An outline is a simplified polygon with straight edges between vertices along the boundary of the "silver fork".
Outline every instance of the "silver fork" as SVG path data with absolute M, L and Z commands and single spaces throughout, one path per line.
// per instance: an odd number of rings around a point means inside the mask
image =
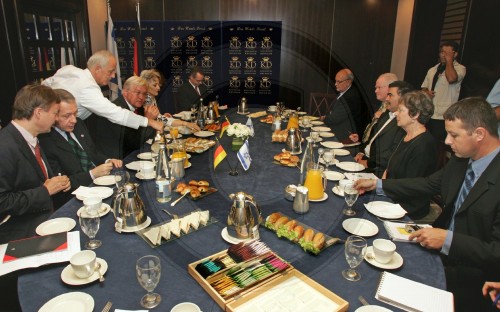
M 370 304 L 365 300 L 365 299 L 364 297 L 360 295 L 358 298 L 361 303 L 366 306 Z
M 179 218 L 177 214 L 171 214 L 168 210 L 164 209 L 161 210 L 164 212 L 174 219 L 178 219 Z
M 101 312 L 109 312 L 112 306 L 112 302 L 110 301 L 108 301 L 104 307 Z

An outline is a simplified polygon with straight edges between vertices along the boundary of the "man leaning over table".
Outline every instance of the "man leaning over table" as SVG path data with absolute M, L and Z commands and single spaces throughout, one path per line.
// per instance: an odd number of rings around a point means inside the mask
M 54 91 L 61 99 L 59 112 L 56 118 L 55 125 L 50 132 L 39 136 L 40 143 L 46 154 L 49 161 L 50 165 L 55 171 L 60 172 L 68 176 L 71 182 L 71 190 L 75 190 L 81 185 L 86 186 L 92 183 L 93 179 L 109 174 L 113 167 L 122 167 L 122 161 L 118 159 L 109 159 L 95 147 L 85 124 L 81 119 L 77 118 L 77 107 L 75 99 L 72 94 L 65 90 L 61 89 L 55 89 Z M 71 194 L 68 192 L 55 197 L 63 203 L 71 199 Z
M 49 132 L 54 122 L 59 109 L 59 98 L 53 90 L 47 87 L 38 85 L 27 85 L 18 91 L 14 101 L 12 122 L 0 131 L 1 150 L 0 155 L 0 223 L 0 244 L 4 244 L 10 241 L 34 236 L 36 227 L 48 218 L 55 208 L 52 200 L 52 196 L 62 191 L 70 191 L 70 180 L 65 176 L 55 176 L 39 145 L 37 137 L 39 134 Z M 13 272 L 6 275 L 0 276 L 0 288 L 2 292 L 2 299 L 0 303 L 0 308 L 13 311 L 20 310 L 17 298 L 17 273 Z
M 444 168 L 425 178 L 384 180 L 358 180 L 355 187 L 362 192 L 376 189 L 378 193 L 384 193 L 389 196 L 425 197 L 441 194 L 444 204 L 443 212 L 433 224 L 434 228 L 421 229 L 411 235 L 409 239 L 415 239 L 421 246 L 441 253 L 447 280 L 447 288 L 454 293 L 456 311 L 488 311 L 493 308 L 490 302 L 482 297 L 481 290 L 483 283 L 488 280 L 498 280 L 500 276 L 498 265 L 500 261 L 500 146 L 495 115 L 490 105 L 483 98 L 467 98 L 452 105 L 444 114 L 446 130 L 448 134 L 445 142 L 455 153 Z
M 102 50 L 95 53 L 89 58 L 86 69 L 81 69 L 71 65 L 64 66 L 57 71 L 55 75 L 46 79 L 43 84 L 49 86 L 54 89 L 64 89 L 72 93 L 76 100 L 78 108 L 78 117 L 85 120 L 93 114 L 104 117 L 113 123 L 136 129 L 149 126 L 160 131 L 163 129 L 163 123 L 152 118 L 148 118 L 135 114 L 129 110 L 121 108 L 111 102 L 103 96 L 100 86 L 107 86 L 112 78 L 116 76 L 116 59 L 112 53 L 106 50 Z

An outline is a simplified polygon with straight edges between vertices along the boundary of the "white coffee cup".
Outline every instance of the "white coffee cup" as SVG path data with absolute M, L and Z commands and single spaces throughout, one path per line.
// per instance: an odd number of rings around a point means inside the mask
M 390 262 L 396 250 L 396 246 L 392 241 L 385 239 L 376 239 L 373 243 L 373 250 L 375 258 L 376 261 L 383 264 Z
M 143 176 L 149 177 L 149 176 L 153 175 L 154 169 L 154 163 L 150 162 L 141 162 L 140 165 L 140 172 L 141 172 Z
M 101 212 L 102 202 L 102 198 L 98 197 L 86 197 L 83 201 L 84 207 L 85 205 L 85 209 L 88 213 L 92 213 L 94 212 L 98 213 Z
M 73 255 L 70 259 L 70 263 L 72 268 L 74 272 L 77 277 L 82 279 L 90 277 L 95 271 L 96 267 L 96 252 L 89 250 L 85 250 L 77 253 Z
M 351 183 L 352 183 L 352 181 L 348 179 L 341 179 L 343 180 L 339 180 L 339 184 L 338 189 L 341 194 L 345 193 L 344 192 L 344 190 L 345 186 Z
M 173 307 L 170 312 L 201 312 L 200 308 L 195 304 L 190 302 L 182 302 L 184 303 L 180 303 Z
M 275 105 L 271 105 L 273 106 L 268 106 L 268 111 L 271 112 L 275 112 L 277 108 Z

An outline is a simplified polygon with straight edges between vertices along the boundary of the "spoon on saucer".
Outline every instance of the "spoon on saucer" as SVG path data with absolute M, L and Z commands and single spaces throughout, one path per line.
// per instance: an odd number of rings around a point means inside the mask
M 99 275 L 99 282 L 102 282 L 100 283 L 104 282 L 105 279 L 100 270 L 101 268 L 101 264 L 98 262 L 96 262 L 96 266 L 95 268 L 97 271 Z

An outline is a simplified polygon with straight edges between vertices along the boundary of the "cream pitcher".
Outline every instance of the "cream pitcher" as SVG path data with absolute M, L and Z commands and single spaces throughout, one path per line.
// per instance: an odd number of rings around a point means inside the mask
M 262 216 L 260 208 L 252 196 L 242 192 L 228 195 L 233 201 L 227 221 L 227 228 L 229 235 L 239 239 L 259 238 L 259 234 L 258 229 L 259 225 L 262 221 Z
M 113 212 L 116 220 L 115 229 L 117 232 L 126 231 L 133 231 L 141 229 L 147 220 L 143 202 L 138 193 L 138 184 L 130 183 L 126 183 L 122 189 L 120 189 L 115 197 L 113 207 Z

